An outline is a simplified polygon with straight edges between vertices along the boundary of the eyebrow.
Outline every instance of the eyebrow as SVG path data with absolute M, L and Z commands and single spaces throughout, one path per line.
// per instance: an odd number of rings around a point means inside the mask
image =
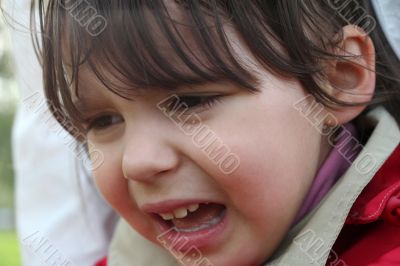
M 105 101 L 104 100 L 94 99 L 78 98 L 72 101 L 75 107 L 79 112 L 84 113 L 101 105 L 105 103 Z
M 106 99 L 110 97 L 100 92 L 98 90 L 96 94 L 96 89 L 82 88 L 80 88 L 78 95 L 80 96 L 73 96 L 72 102 L 74 106 L 75 106 L 77 110 L 83 113 L 95 108 L 108 102 Z M 113 94 L 120 97 L 125 98 L 125 97 L 120 96 L 116 93 L 104 86 L 104 90 Z M 133 94 L 133 90 L 131 94 L 129 97 L 130 100 L 134 101 Z M 96 85 L 93 86 L 97 87 Z M 85 91 L 86 93 L 82 92 Z
M 74 106 L 75 106 L 75 108 L 81 112 L 83 112 L 87 110 L 87 105 L 86 101 L 83 100 L 79 98 L 80 99 L 74 100 L 72 101 Z
M 74 106 L 75 106 L 75 107 L 80 113 L 84 113 L 88 111 L 90 108 L 87 102 L 86 101 L 86 100 L 80 98 L 76 100 L 74 100 L 72 101 Z

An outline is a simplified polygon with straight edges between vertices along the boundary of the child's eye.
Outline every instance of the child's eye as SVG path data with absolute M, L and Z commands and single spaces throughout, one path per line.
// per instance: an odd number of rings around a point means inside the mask
M 222 95 L 181 95 L 180 97 L 179 95 L 179 100 L 178 105 L 182 105 L 183 102 L 189 109 L 195 109 L 203 107 L 210 108 L 219 101 L 221 101 Z
M 118 123 L 119 123 L 123 122 L 123 118 L 119 115 L 111 114 L 103 114 L 95 117 L 91 119 L 88 119 L 87 126 L 87 131 L 92 130 L 90 129 L 97 130 L 101 130 L 109 127 Z

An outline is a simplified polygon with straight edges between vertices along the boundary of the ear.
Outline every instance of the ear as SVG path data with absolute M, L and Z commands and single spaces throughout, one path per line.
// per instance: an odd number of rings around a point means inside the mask
M 331 63 L 328 68 L 327 75 L 329 87 L 329 93 L 338 100 L 350 103 L 364 103 L 368 102 L 372 99 L 375 89 L 376 76 L 375 71 L 375 51 L 374 46 L 369 36 L 364 33 L 363 30 L 353 25 L 348 25 L 343 28 L 343 40 L 336 51 L 340 55 L 348 56 L 347 58 L 337 60 Z M 331 111 L 337 120 L 337 124 L 343 124 L 350 121 L 355 118 L 366 108 L 367 104 L 363 104 L 359 106 L 347 107 L 340 106 Z

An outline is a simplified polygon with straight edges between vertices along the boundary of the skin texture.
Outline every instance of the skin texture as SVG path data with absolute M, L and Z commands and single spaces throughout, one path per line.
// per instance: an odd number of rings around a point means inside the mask
M 178 95 L 193 95 L 212 94 L 222 95 L 219 101 L 209 107 L 196 107 L 191 110 L 201 118 L 201 123 L 207 125 L 240 159 L 240 166 L 228 176 L 194 144 L 190 136 L 186 135 L 157 108 L 158 103 L 172 94 L 161 90 L 135 94 L 134 101 L 129 101 L 111 93 L 86 69 L 82 69 L 80 76 L 83 86 L 81 90 L 88 104 L 86 112 L 88 117 L 110 116 L 114 119 L 106 128 L 89 130 L 87 137 L 92 144 L 104 154 L 104 162 L 94 170 L 95 181 L 100 191 L 113 208 L 136 230 L 149 240 L 157 243 L 157 232 L 151 218 L 140 210 L 143 204 L 175 199 L 200 199 L 224 204 L 227 209 L 228 226 L 214 243 L 200 250 L 204 256 L 215 265 L 258 265 L 267 259 L 277 247 L 288 230 L 317 171 L 330 149 L 326 139 L 293 107 L 294 103 L 307 95 L 299 82 L 278 77 L 262 69 L 243 46 L 238 55 L 249 60 L 262 80 L 259 93 L 252 94 L 229 83 L 210 84 L 191 88 L 181 88 L 174 93 Z M 352 62 L 331 62 L 329 71 L 329 83 L 339 84 L 353 93 L 367 93 L 360 101 L 369 100 L 373 92 L 375 75 Z M 353 27 L 346 27 L 343 47 L 350 48 L 352 53 L 362 55 L 357 62 L 372 67 L 374 63 L 372 43 Z M 348 122 L 358 115 L 365 107 L 351 107 L 331 112 L 340 124 Z M 339 98 L 349 99 L 347 93 L 331 91 Z M 236 44 L 240 47 L 240 41 L 236 38 Z

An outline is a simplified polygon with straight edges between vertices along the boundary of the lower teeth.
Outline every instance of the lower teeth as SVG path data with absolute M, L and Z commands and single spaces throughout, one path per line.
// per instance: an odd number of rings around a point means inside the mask
M 194 232 L 206 229 L 211 227 L 219 223 L 222 219 L 225 213 L 225 210 L 224 210 L 216 217 L 215 217 L 206 223 L 201 224 L 201 225 L 190 228 L 181 229 L 174 226 L 171 228 L 177 232 L 186 233 Z

